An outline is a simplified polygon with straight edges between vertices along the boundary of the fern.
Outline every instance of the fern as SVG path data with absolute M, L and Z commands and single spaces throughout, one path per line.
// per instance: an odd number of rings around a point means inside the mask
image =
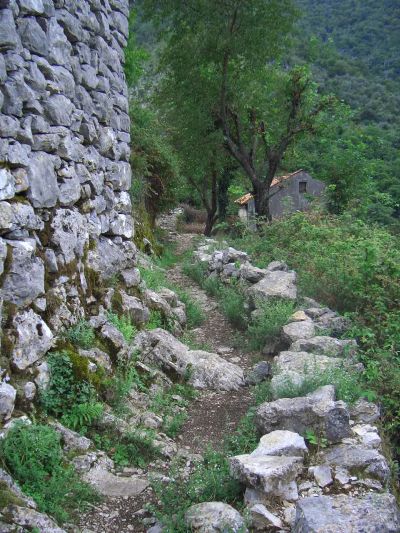
M 99 403 L 84 403 L 82 404 L 78 404 L 72 407 L 71 411 L 67 414 L 63 415 L 62 422 L 67 426 L 75 430 L 78 430 L 92 425 L 102 414 L 104 409 L 103 404 Z

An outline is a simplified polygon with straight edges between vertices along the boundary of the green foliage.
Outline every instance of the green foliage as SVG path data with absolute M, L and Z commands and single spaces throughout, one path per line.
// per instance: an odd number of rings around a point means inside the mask
M 101 418 L 104 410 L 104 407 L 102 403 L 82 403 L 73 406 L 69 413 L 63 415 L 61 419 L 62 423 L 67 426 L 75 430 L 81 431 L 94 424 L 97 420 Z
M 95 334 L 93 329 L 86 320 L 81 320 L 73 326 L 72 326 L 65 331 L 64 334 L 65 339 L 73 344 L 78 347 L 85 349 L 89 349 L 94 346 L 95 338 Z
M 231 286 L 222 286 L 218 293 L 218 298 L 220 302 L 220 306 L 222 311 L 232 325 L 236 328 L 243 330 L 247 328 L 247 316 L 244 304 L 245 304 L 245 298 L 241 285 L 232 283 Z
M 320 434 L 317 435 L 313 430 L 307 430 L 305 436 L 305 437 L 309 444 L 315 447 L 318 453 L 318 451 L 322 448 L 326 448 L 328 445 L 328 439 Z
M 90 404 L 94 402 L 96 398 L 96 391 L 93 385 L 87 379 L 80 379 L 82 376 L 80 368 L 76 369 L 70 356 L 77 358 L 77 354 L 68 351 L 52 352 L 47 359 L 50 369 L 50 381 L 47 388 L 40 392 L 40 398 L 41 404 L 46 413 L 54 416 L 59 417 L 68 413 L 78 404 Z M 87 358 L 86 363 L 88 364 Z
M 121 332 L 125 339 L 128 343 L 132 341 L 137 333 L 137 329 L 135 325 L 131 321 L 130 317 L 124 316 L 120 316 L 113 312 L 108 312 L 107 317 L 110 322 Z
M 294 303 L 290 301 L 282 299 L 276 299 L 266 302 L 258 302 L 256 311 L 252 313 L 251 319 L 248 328 L 247 333 L 249 345 L 252 350 L 260 350 L 265 346 L 268 341 L 272 340 L 278 336 L 282 328 L 288 321 L 294 310 Z
M 255 409 L 251 408 L 246 415 L 242 418 L 233 434 L 227 436 L 224 447 L 228 456 L 232 456 L 241 454 L 245 454 L 253 452 L 259 443 L 259 436 L 254 421 Z
M 146 386 L 140 377 L 135 367 L 135 358 L 133 357 L 128 361 L 119 361 L 116 369 L 112 377 L 104 381 L 104 395 L 107 402 L 117 414 L 123 414 L 125 410 L 125 401 L 131 390 L 136 389 L 142 392 L 146 390 Z
M 58 522 L 63 523 L 77 517 L 86 507 L 88 502 L 98 501 L 98 496 L 90 486 L 80 481 L 73 468 L 69 466 L 64 466 L 60 442 L 60 437 L 52 428 L 42 425 L 17 424 L 8 432 L 6 437 L 0 442 L 0 458 L 13 477 L 17 480 L 25 494 L 32 497 L 37 503 L 39 511 L 51 514 Z
M 151 310 L 149 319 L 146 325 L 146 329 L 151 330 L 159 328 L 163 328 L 165 325 L 165 321 L 160 311 L 155 310 Z M 169 329 L 168 327 L 165 329 Z
M 100 434 L 95 432 L 88 433 L 98 447 L 106 451 L 109 456 L 114 460 L 117 465 L 122 466 L 135 466 L 143 468 L 150 462 L 160 456 L 159 448 L 154 442 L 154 433 L 150 430 L 142 428 L 137 428 L 136 430 L 121 434 L 116 430 L 105 431 Z
M 152 484 L 157 497 L 161 502 L 160 508 L 154 510 L 156 515 L 165 527 L 168 533 L 187 533 L 187 528 L 184 522 L 184 515 L 187 509 L 193 504 L 210 501 L 220 501 L 234 504 L 239 502 L 242 490 L 240 484 L 230 476 L 229 463 L 224 453 L 208 450 L 204 455 L 203 461 L 197 464 L 189 479 L 185 479 L 178 464 L 171 468 L 169 475 L 172 481 L 167 484 L 154 479 Z
M 187 414 L 185 410 L 189 406 L 189 401 L 194 399 L 197 395 L 195 389 L 189 385 L 185 384 L 175 384 L 169 389 L 157 392 L 153 398 L 150 407 L 152 411 L 160 415 L 163 419 L 163 424 L 162 429 L 168 436 L 174 438 L 180 431 L 187 418 Z
M 180 300 L 185 304 L 185 308 L 187 320 L 187 327 L 190 329 L 195 328 L 201 325 L 204 321 L 204 314 L 201 308 L 197 302 L 187 292 L 183 290 L 178 287 L 173 288 L 177 294 Z

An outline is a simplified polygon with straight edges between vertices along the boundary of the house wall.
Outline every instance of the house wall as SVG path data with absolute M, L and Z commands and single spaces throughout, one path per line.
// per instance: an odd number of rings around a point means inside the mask
M 283 188 L 270 199 L 270 211 L 273 218 L 276 218 L 292 212 L 306 210 L 309 206 L 310 202 L 306 199 L 307 195 L 320 196 L 323 192 L 325 188 L 325 184 L 322 182 L 313 178 L 306 172 L 302 171 L 284 181 Z M 306 194 L 299 192 L 299 182 L 307 182 L 307 190 Z M 276 185 L 271 188 L 271 193 L 273 193 L 280 188 Z

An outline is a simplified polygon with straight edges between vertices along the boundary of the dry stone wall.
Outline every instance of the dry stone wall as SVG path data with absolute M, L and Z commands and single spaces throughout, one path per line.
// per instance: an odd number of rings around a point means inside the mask
M 131 171 L 129 163 L 129 120 L 127 90 L 123 69 L 124 51 L 128 35 L 128 0 L 0 0 L 0 280 L 2 320 L 0 371 L 0 423 L 11 416 L 15 399 L 28 400 L 34 398 L 36 383 L 40 381 L 41 359 L 51 347 L 58 332 L 83 316 L 87 310 L 95 313 L 101 301 L 98 283 L 133 265 L 136 251 L 132 239 L 134 232 L 130 198 Z

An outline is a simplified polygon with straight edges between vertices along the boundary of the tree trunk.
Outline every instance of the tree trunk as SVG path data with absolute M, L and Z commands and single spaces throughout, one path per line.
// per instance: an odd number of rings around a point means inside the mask
M 255 209 L 257 217 L 262 217 L 266 220 L 271 221 L 271 215 L 269 207 L 269 194 L 270 186 L 268 182 L 261 182 L 261 181 L 254 186 L 253 193 L 255 201 Z
M 204 202 L 206 207 L 207 213 L 207 218 L 206 225 L 204 231 L 204 236 L 210 236 L 214 225 L 218 217 L 217 214 L 218 204 L 217 200 L 218 192 L 218 177 L 217 172 L 213 170 L 212 172 L 211 191 L 211 202 Z
M 207 212 L 207 218 L 205 227 L 204 231 L 204 235 L 208 237 L 210 237 L 212 232 L 213 227 L 216 219 L 215 214 L 214 212 L 214 214 L 210 211 L 211 212 Z

